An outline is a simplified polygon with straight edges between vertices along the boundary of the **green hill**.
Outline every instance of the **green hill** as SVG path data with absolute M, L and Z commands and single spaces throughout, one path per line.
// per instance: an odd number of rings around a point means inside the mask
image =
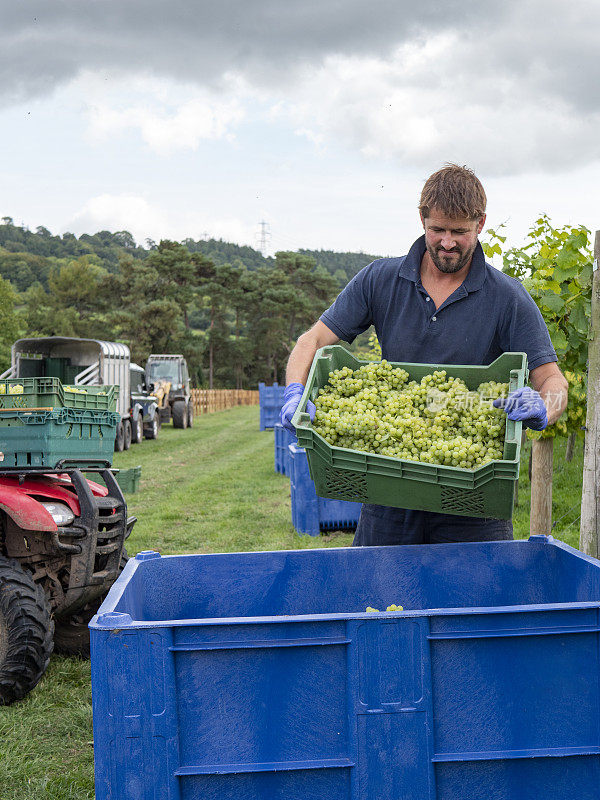
M 12 218 L 3 216 L 0 226 L 0 276 L 10 281 L 18 291 L 24 291 L 37 281 L 47 290 L 47 280 L 52 266 L 59 259 L 71 260 L 87 256 L 110 272 L 116 272 L 120 260 L 125 256 L 143 260 L 157 246 L 151 239 L 146 240 L 146 247 L 138 245 L 128 231 L 100 231 L 93 234 L 83 234 L 78 237 L 68 232 L 61 235 L 54 235 L 46 228 L 39 225 L 33 233 L 28 227 L 15 225 Z M 262 267 L 273 265 L 274 259 L 249 246 L 240 245 L 219 239 L 197 240 L 186 238 L 182 242 L 191 253 L 201 253 L 218 265 L 227 264 L 253 271 Z M 313 258 L 317 264 L 335 277 L 340 288 L 362 268 L 378 256 L 361 253 L 300 249 L 298 253 Z

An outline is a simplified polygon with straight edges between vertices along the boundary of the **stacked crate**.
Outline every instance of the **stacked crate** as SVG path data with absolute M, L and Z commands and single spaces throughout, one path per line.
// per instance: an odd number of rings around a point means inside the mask
M 362 504 L 358 502 L 322 498 L 317 496 L 314 483 L 310 475 L 308 462 L 305 450 L 293 443 L 288 446 L 289 456 L 289 472 L 290 482 L 292 523 L 298 533 L 314 536 L 318 536 L 321 531 L 332 530 L 353 530 L 357 526 Z
M 283 397 L 286 386 L 280 386 L 276 381 L 273 385 L 268 386 L 261 382 L 259 386 L 260 422 L 260 431 L 273 428 L 275 424 L 279 422 L 279 417 L 283 402 Z
M 295 435 L 287 430 L 283 425 L 277 422 L 274 426 L 275 466 L 275 471 L 281 474 L 289 476 L 289 453 L 288 446 L 293 443 L 297 443 L 297 439 Z
M 4 467 L 44 467 L 54 468 L 64 462 L 84 464 L 95 462 L 112 463 L 116 427 L 120 418 L 115 409 L 119 390 L 119 386 L 65 386 L 55 376 L 0 380 L 0 464 Z

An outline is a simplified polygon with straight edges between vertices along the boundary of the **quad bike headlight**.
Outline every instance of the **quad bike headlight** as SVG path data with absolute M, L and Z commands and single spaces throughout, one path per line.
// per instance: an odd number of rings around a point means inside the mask
M 63 526 L 72 524 L 75 518 L 74 514 L 68 506 L 62 503 L 56 502 L 41 502 L 45 509 L 49 512 L 57 526 Z

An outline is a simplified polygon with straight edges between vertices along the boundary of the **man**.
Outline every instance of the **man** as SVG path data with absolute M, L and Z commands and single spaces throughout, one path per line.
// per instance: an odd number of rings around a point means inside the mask
M 567 382 L 557 366 L 557 359 L 544 320 L 531 297 L 519 282 L 487 264 L 478 237 L 485 225 L 486 196 L 480 181 L 470 169 L 450 163 L 426 180 L 418 206 L 424 234 L 414 243 L 405 257 L 377 259 L 358 273 L 310 330 L 300 336 L 287 365 L 282 423 L 292 431 L 291 418 L 298 405 L 316 349 L 343 340 L 350 343 L 373 323 L 382 349 L 382 357 L 390 361 L 442 364 L 488 365 L 503 352 L 526 352 L 532 386 L 514 392 L 503 405 L 508 417 L 538 431 L 560 417 L 567 404 Z M 355 545 L 405 544 L 513 539 L 512 522 L 384 507 L 364 504 L 354 541 Z

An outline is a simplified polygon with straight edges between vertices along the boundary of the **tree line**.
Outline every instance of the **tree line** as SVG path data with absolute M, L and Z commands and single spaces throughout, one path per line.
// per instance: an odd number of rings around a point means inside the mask
M 151 238 L 145 239 L 145 247 L 136 243 L 132 235 L 127 231 L 112 232 L 104 230 L 91 235 L 83 234 L 79 237 L 67 232 L 59 236 L 53 235 L 46 227 L 38 226 L 33 232 L 24 226 L 15 225 L 14 220 L 8 216 L 0 218 L 0 270 L 2 275 L 7 278 L 21 291 L 37 280 L 46 287 L 50 268 L 56 259 L 77 258 L 86 255 L 97 258 L 108 271 L 116 271 L 121 258 L 126 255 L 143 259 L 158 246 Z M 251 247 L 211 238 L 200 239 L 186 238 L 181 243 L 192 253 L 201 253 L 218 264 L 230 264 L 234 266 L 242 266 L 249 270 L 272 265 L 274 259 Z M 317 264 L 336 277 L 339 284 L 343 285 L 364 266 L 379 256 L 362 253 L 299 249 L 299 253 L 314 259 Z
M 41 226 L 34 233 L 5 216 L 0 225 L 0 369 L 9 365 L 11 343 L 20 336 L 66 335 L 122 341 L 130 346 L 133 360 L 143 363 L 150 352 L 181 352 L 186 356 L 196 385 L 229 388 L 254 388 L 259 381 L 283 380 L 286 360 L 299 334 L 314 322 L 350 278 L 377 256 L 359 253 L 302 250 L 266 257 L 252 248 L 212 239 L 155 242 L 147 239 L 145 248 L 138 245 L 128 231 L 55 236 Z M 554 227 L 543 214 L 532 226 L 524 246 L 508 248 L 501 229 L 487 231 L 482 243 L 488 257 L 501 256 L 503 270 L 524 283 L 546 319 L 557 354 L 571 384 L 569 416 L 564 433 L 580 427 L 585 408 L 585 368 L 590 307 L 591 267 L 590 233 L 583 226 Z M 368 333 L 357 343 L 358 349 L 367 347 Z
M 183 352 L 196 386 L 252 389 L 259 382 L 283 381 L 286 360 L 299 334 L 309 326 L 332 301 L 340 289 L 337 280 L 310 256 L 282 251 L 267 260 L 253 250 L 251 267 L 223 243 L 219 257 L 210 259 L 190 240 L 180 243 L 166 240 L 140 249 L 127 232 L 80 237 L 53 237 L 44 229 L 32 233 L 5 219 L 0 231 L 0 368 L 4 369 L 10 364 L 10 345 L 21 336 L 74 336 L 126 342 L 130 347 L 133 361 L 143 364 L 150 352 Z
M 10 345 L 21 336 L 63 335 L 121 341 L 129 345 L 133 360 L 143 364 L 149 352 L 183 352 L 196 386 L 252 389 L 260 381 L 283 381 L 286 360 L 299 334 L 309 326 L 331 302 L 348 279 L 376 256 L 318 251 L 281 252 L 267 258 L 255 249 L 219 240 L 186 238 L 183 242 L 145 240 L 145 246 L 138 245 L 128 231 L 102 231 L 77 237 L 70 232 L 57 236 L 41 225 L 34 232 L 3 216 L 0 226 L 0 368 L 5 369 L 10 363 Z

